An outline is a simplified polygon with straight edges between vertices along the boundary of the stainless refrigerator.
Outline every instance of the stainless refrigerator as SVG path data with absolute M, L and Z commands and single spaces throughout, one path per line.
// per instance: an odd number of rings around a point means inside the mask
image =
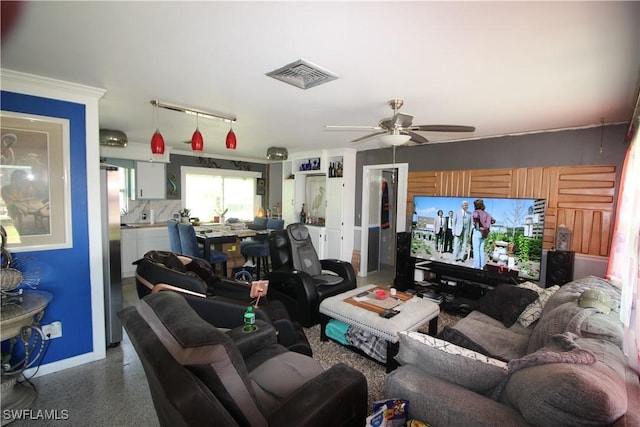
M 101 164 L 100 172 L 101 190 L 103 262 L 106 340 L 106 346 L 111 347 L 116 346 L 122 341 L 122 326 L 118 314 L 122 307 L 121 247 L 120 192 L 119 170 L 117 167 Z

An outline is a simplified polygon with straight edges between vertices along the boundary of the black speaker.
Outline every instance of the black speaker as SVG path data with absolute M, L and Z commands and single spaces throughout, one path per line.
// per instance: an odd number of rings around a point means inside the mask
M 546 278 L 545 287 L 549 287 L 555 285 L 563 285 L 573 280 L 575 252 L 571 251 L 548 251 L 547 256 Z
M 401 291 L 414 288 L 414 279 L 415 259 L 410 256 L 411 242 L 411 232 L 402 232 L 396 234 L 396 258 L 395 262 L 396 270 L 396 274 L 394 280 L 394 287 Z

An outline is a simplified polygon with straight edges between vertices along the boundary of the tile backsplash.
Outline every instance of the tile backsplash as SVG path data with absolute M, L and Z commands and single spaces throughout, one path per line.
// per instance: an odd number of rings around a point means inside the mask
M 182 200 L 130 200 L 128 207 L 129 209 L 127 215 L 121 215 L 121 223 L 149 223 L 151 218 L 151 210 L 153 210 L 156 223 L 165 222 L 170 219 L 182 209 Z M 142 219 L 144 215 L 146 215 L 146 219 Z

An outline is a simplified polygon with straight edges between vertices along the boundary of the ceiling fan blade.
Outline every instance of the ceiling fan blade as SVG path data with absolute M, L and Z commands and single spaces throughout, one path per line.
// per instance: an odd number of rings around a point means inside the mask
M 369 130 L 382 130 L 382 128 L 378 126 L 361 126 L 339 125 L 324 125 L 325 129 L 329 130 L 348 131 L 352 130 L 356 131 Z
M 377 132 L 352 140 L 351 142 L 354 143 L 363 141 L 374 137 L 380 135 L 385 134 L 388 132 L 385 130 Z
M 412 115 L 401 113 L 395 113 L 393 117 L 382 119 L 379 123 L 380 127 L 387 129 L 391 129 L 395 127 L 402 127 L 400 128 L 410 127 L 413 119 Z
M 415 131 L 421 131 L 444 132 L 474 132 L 476 128 L 472 126 L 450 125 L 417 125 L 415 126 L 410 126 L 409 129 Z
M 404 130 L 399 133 L 411 136 L 411 140 L 418 144 L 424 144 L 429 142 L 430 141 L 426 138 L 414 132 Z

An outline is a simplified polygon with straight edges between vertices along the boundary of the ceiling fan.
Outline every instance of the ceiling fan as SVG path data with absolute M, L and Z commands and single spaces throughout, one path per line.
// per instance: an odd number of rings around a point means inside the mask
M 375 132 L 353 140 L 352 143 L 358 143 L 377 136 L 383 143 L 395 146 L 402 145 L 410 141 L 420 144 L 428 143 L 429 140 L 415 131 L 442 132 L 474 132 L 476 128 L 472 126 L 450 125 L 412 125 L 413 115 L 398 112 L 405 102 L 401 99 L 393 99 L 388 102 L 389 107 L 395 112 L 392 117 L 382 119 L 378 122 L 378 126 L 326 126 L 326 128 L 337 129 L 366 129 L 377 130 Z

